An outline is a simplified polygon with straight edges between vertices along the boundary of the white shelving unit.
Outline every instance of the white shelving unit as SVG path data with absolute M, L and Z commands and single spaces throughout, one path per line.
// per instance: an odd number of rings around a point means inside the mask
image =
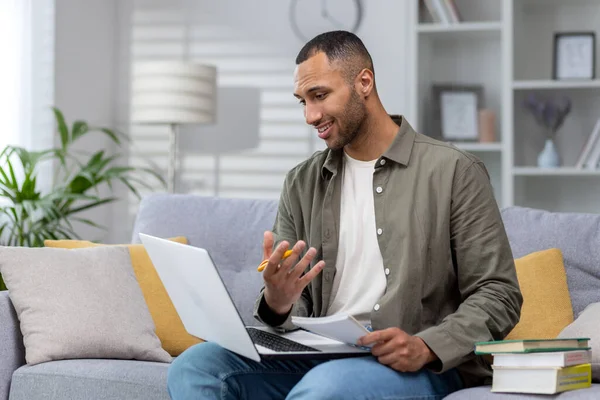
M 499 32 L 502 28 L 502 24 L 499 22 L 464 22 L 466 23 L 454 24 L 441 24 L 427 23 L 419 24 L 416 30 L 420 33 L 438 33 L 449 34 L 467 32 Z
M 502 151 L 502 143 L 480 143 L 458 142 L 452 142 L 455 146 L 466 151 L 473 152 L 498 152 Z
M 600 88 L 600 80 L 584 81 L 563 81 L 545 80 L 539 79 L 541 80 L 533 80 L 513 81 L 513 90 L 546 90 L 569 89 L 589 89 Z
M 600 170 L 576 169 L 574 165 L 600 114 L 600 20 L 600 0 L 454 0 L 461 13 L 462 22 L 452 24 L 432 23 L 427 11 L 418 0 L 410 0 L 409 53 L 408 79 L 409 83 L 410 108 L 406 114 L 418 131 L 440 138 L 434 130 L 431 90 L 433 84 L 480 85 L 484 88 L 483 107 L 495 111 L 497 143 L 453 143 L 458 147 L 477 155 L 487 166 L 498 202 L 501 207 L 515 205 L 560 211 L 600 213 Z M 596 79 L 583 81 L 558 81 L 552 79 L 554 34 L 558 32 L 577 32 L 596 31 Z M 556 143 L 561 159 L 561 166 L 557 168 L 537 168 L 537 156 L 543 147 L 544 137 L 534 118 L 522 105 L 524 100 L 531 92 L 541 96 L 569 96 L 574 107 L 557 136 Z

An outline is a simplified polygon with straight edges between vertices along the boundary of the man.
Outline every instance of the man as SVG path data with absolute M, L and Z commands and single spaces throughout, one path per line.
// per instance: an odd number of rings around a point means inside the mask
M 264 273 L 264 288 L 257 301 L 255 316 L 264 323 L 279 329 L 292 329 L 291 315 L 318 317 L 345 312 L 373 326 L 373 331 L 359 340 L 362 345 L 374 344 L 371 356 L 327 361 L 267 361 L 259 363 L 241 357 L 210 343 L 199 344 L 178 357 L 170 368 L 168 386 L 173 400 L 197 398 L 258 399 L 441 398 L 463 387 L 481 384 L 491 376 L 489 365 L 473 354 L 474 342 L 503 338 L 518 323 L 522 301 L 512 255 L 485 167 L 476 157 L 415 132 L 404 118 L 396 124 L 386 112 L 377 94 L 371 57 L 359 38 L 349 32 L 338 31 L 320 34 L 304 46 L 296 59 L 295 95 L 304 108 L 305 119 L 328 146 L 289 172 L 285 180 L 273 232 L 264 233 L 264 257 L 269 261 Z M 292 245 L 293 255 L 282 261 L 282 255 Z

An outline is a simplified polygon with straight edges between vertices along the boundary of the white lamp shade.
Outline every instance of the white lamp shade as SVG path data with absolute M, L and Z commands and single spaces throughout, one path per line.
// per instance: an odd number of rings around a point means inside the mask
M 215 122 L 216 116 L 216 82 L 217 74 L 216 67 L 188 62 L 147 61 L 135 63 L 133 66 L 132 83 L 131 114 L 131 122 L 135 123 L 158 124 L 202 124 Z

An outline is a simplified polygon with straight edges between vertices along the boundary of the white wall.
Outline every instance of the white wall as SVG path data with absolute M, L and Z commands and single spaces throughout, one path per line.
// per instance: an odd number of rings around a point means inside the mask
M 55 29 L 56 40 L 55 51 L 55 105 L 62 110 L 69 124 L 77 119 L 86 120 L 92 125 L 111 127 L 115 125 L 115 117 L 116 101 L 115 90 L 117 83 L 115 72 L 119 62 L 116 58 L 117 0 L 56 0 L 55 11 L 56 24 Z M 115 150 L 108 139 L 100 135 L 94 138 L 84 138 L 77 148 L 92 153 L 104 148 L 110 151 Z M 110 205 L 81 214 L 82 217 L 90 219 L 106 226 L 112 217 L 112 209 Z M 77 225 L 77 231 L 84 239 L 95 240 L 109 240 L 110 232 L 106 233 L 93 228 Z
M 253 135 L 256 142 L 253 148 L 235 147 L 241 137 L 211 137 L 206 133 L 230 128 L 200 128 L 195 132 L 183 133 L 180 176 L 182 191 L 204 195 L 277 198 L 285 171 L 323 146 L 304 122 L 301 108 L 292 97 L 294 60 L 303 43 L 295 37 L 289 25 L 289 1 L 275 0 L 244 1 L 240 0 L 57 0 L 57 23 L 56 100 L 68 117 L 86 118 L 95 123 L 122 126 L 133 138 L 129 153 L 129 164 L 165 168 L 167 160 L 167 137 L 165 128 L 128 125 L 129 85 L 130 64 L 136 60 L 186 58 L 214 63 L 219 67 L 219 85 L 222 90 L 239 91 L 247 96 L 259 95 L 258 127 L 234 128 L 239 134 Z M 407 2 L 391 0 L 364 0 L 364 18 L 358 32 L 374 59 L 378 88 L 387 112 L 407 113 L 406 72 Z M 126 200 L 88 215 L 96 221 L 112 221 L 110 233 L 100 239 L 108 243 L 129 242 L 132 222 L 139 203 L 131 195 Z M 333 10 L 344 10 L 345 0 L 329 0 Z M 106 141 L 85 144 L 90 149 L 104 145 Z M 81 230 L 83 237 L 91 239 L 89 230 Z M 231 148 L 222 149 L 224 141 L 232 144 Z M 211 149 L 223 152 L 218 158 Z
M 363 0 L 363 20 L 357 33 L 364 42 L 374 61 L 378 88 L 384 105 L 390 114 L 404 113 L 407 107 L 406 86 L 406 64 L 411 61 L 407 59 L 406 43 L 408 32 L 408 0 Z M 293 60 L 303 44 L 294 34 L 290 26 L 289 15 L 291 0 L 260 0 L 256 1 L 224 0 L 215 1 L 203 0 L 202 9 L 213 14 L 220 20 L 245 31 L 253 37 L 263 38 L 275 44 Z M 310 5 L 315 10 L 303 20 L 303 26 L 315 32 L 321 28 L 334 31 L 335 26 L 321 23 L 318 18 L 321 1 L 298 0 Z M 351 2 L 347 0 L 328 0 L 329 9 L 334 16 L 343 15 Z M 302 6 L 301 11 L 309 11 L 308 6 Z

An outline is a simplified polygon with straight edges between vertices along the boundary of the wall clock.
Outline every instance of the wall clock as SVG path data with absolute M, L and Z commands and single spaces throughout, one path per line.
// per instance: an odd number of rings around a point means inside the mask
M 291 0 L 289 13 L 290 23 L 292 29 L 294 33 L 302 42 L 306 42 L 321 33 L 334 30 L 344 30 L 356 33 L 362 21 L 363 15 L 363 7 L 362 0 Z

